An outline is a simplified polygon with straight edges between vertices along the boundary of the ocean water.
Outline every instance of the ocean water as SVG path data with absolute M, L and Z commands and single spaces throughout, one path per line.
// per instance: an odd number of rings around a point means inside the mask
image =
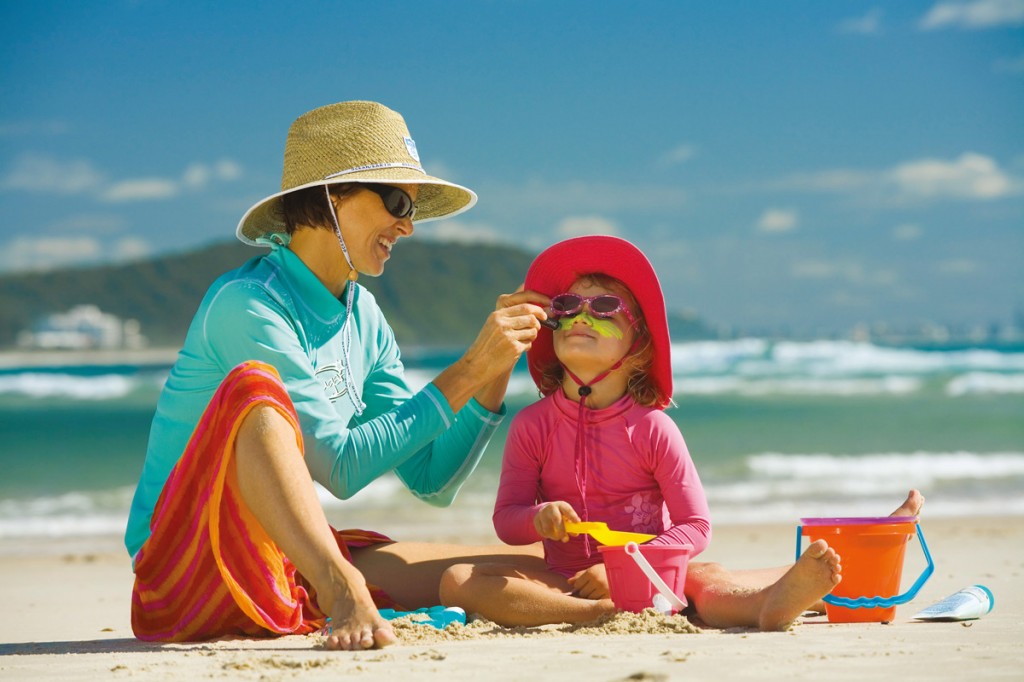
M 873 516 L 888 513 L 912 486 L 926 493 L 928 516 L 1024 515 L 1024 349 L 923 350 L 838 341 L 786 342 L 745 339 L 678 344 L 672 348 L 677 404 L 667 412 L 678 422 L 702 477 L 716 523 L 793 522 L 805 516 Z M 2 369 L 0 378 L 0 553 L 72 540 L 81 543 L 116 540 L 123 531 L 156 400 L 169 368 L 164 366 L 85 366 Z M 406 540 L 444 527 L 456 539 L 461 529 L 488 529 L 505 433 L 501 428 L 452 508 L 435 510 L 412 498 L 392 476 L 383 478 L 344 503 L 320 491 L 329 519 L 338 526 L 372 528 Z M 424 384 L 455 357 L 451 353 L 407 352 L 408 373 L 414 384 Z M 518 367 L 507 398 L 510 414 L 537 398 L 525 366 Z

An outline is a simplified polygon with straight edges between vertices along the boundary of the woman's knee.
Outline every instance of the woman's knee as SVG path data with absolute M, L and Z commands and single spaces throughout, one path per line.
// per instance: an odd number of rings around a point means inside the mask
M 298 453 L 295 430 L 291 422 L 275 407 L 265 402 L 254 406 L 245 417 L 240 425 L 236 439 L 236 448 L 242 451 L 258 453 L 266 453 L 272 450 L 293 450 Z

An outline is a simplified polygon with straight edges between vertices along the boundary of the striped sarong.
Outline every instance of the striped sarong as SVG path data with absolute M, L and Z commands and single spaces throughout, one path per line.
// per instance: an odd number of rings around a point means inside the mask
M 233 458 L 236 433 L 250 409 L 261 404 L 273 406 L 291 423 L 301 453 L 302 437 L 294 407 L 275 368 L 260 362 L 242 363 L 228 374 L 211 400 L 182 455 L 165 484 L 151 520 L 151 536 L 136 556 L 131 623 L 137 639 L 152 641 L 195 641 L 231 635 L 264 636 L 311 633 L 325 625 L 325 615 L 318 607 L 313 590 L 267 534 L 246 505 L 239 492 Z M 389 542 L 389 538 L 371 531 L 333 531 L 345 559 L 351 560 L 350 548 Z M 371 584 L 370 591 L 378 608 L 402 608 Z

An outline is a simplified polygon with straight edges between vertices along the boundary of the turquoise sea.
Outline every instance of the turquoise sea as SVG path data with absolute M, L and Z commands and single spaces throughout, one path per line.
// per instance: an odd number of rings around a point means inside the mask
M 886 513 L 913 486 L 925 491 L 929 516 L 1024 515 L 1024 347 L 929 350 L 840 341 L 783 341 L 742 339 L 678 344 L 672 347 L 677 406 L 668 410 L 681 429 L 700 471 L 716 523 L 795 522 L 801 516 L 871 516 Z M 65 543 L 113 542 L 122 533 L 135 482 L 141 467 L 151 416 L 168 366 L 123 365 L 4 368 L 0 378 L 0 553 Z M 370 527 L 403 539 L 446 534 L 457 540 L 461 529 L 487 530 L 505 435 L 503 428 L 492 441 L 482 461 L 451 509 L 435 510 L 412 498 L 394 478 L 384 478 L 344 503 L 322 494 L 330 521 L 344 527 Z M 409 351 L 405 359 L 413 383 L 426 383 L 456 355 L 438 351 Z M 511 414 L 537 397 L 523 365 L 515 373 L 507 401 Z

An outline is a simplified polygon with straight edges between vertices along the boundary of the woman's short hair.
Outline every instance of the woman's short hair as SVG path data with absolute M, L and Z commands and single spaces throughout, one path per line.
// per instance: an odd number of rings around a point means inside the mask
M 330 211 L 334 210 L 329 202 L 323 184 L 287 193 L 280 197 L 280 217 L 284 223 L 288 234 L 293 234 L 298 227 L 309 227 L 327 229 L 334 229 Z M 338 200 L 354 194 L 359 188 L 359 183 L 339 183 L 326 186 L 333 200 Z
M 582 282 L 594 286 L 602 287 L 621 296 L 633 314 L 636 321 L 633 327 L 635 338 L 628 356 L 622 363 L 627 372 L 627 392 L 637 404 L 650 407 L 657 406 L 661 401 L 649 372 L 654 360 L 654 347 L 642 311 L 628 288 L 619 280 L 600 273 L 592 273 L 579 276 L 574 284 Z M 565 373 L 563 366 L 557 361 L 541 369 L 539 387 L 541 395 L 547 395 L 561 388 Z

